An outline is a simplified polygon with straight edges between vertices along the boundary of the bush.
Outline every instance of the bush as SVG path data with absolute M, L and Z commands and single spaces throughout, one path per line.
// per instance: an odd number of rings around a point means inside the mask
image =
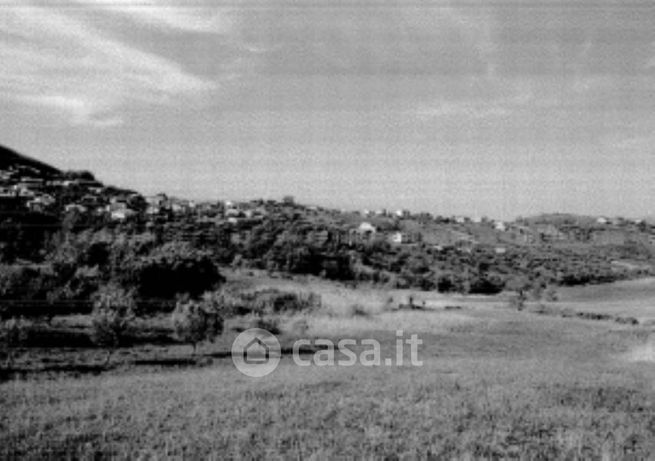
M 0 322 L 0 343 L 6 356 L 6 363 L 7 367 L 12 367 L 14 360 L 14 349 L 18 347 L 25 339 L 27 334 L 27 326 L 28 326 L 24 320 L 20 318 L 12 318 Z
M 205 341 L 212 341 L 223 332 L 223 316 L 221 312 L 221 306 L 216 302 L 216 298 L 211 295 L 206 295 L 201 302 L 186 300 L 179 301 L 176 306 L 171 318 L 176 337 L 182 342 L 192 345 L 194 356 L 196 353 L 198 343 Z
M 275 335 L 279 334 L 281 331 L 279 324 L 279 320 L 273 317 L 267 317 L 259 316 L 252 319 L 250 323 L 249 328 L 258 328 L 266 330 L 271 333 Z
M 527 300 L 527 297 L 524 292 L 521 291 L 511 295 L 509 301 L 509 306 L 514 309 L 521 311 L 525 308 L 525 304 Z
M 200 296 L 204 292 L 214 289 L 223 279 L 208 253 L 197 250 L 186 242 L 172 242 L 157 248 L 146 256 L 139 258 L 128 267 L 123 278 L 126 285 L 135 287 L 140 297 L 149 300 L 174 300 L 177 294 L 187 294 L 193 298 Z
M 18 317 L 38 317 L 47 315 L 49 311 L 48 296 L 57 286 L 57 276 L 51 266 L 0 265 L 0 301 L 2 305 L 0 309 L 0 316 L 5 318 Z
M 491 295 L 500 293 L 505 288 L 505 284 L 501 277 L 496 275 L 487 275 L 480 277 L 474 277 L 470 283 L 469 294 L 478 294 Z
M 554 302 L 558 301 L 559 298 L 557 290 L 554 286 L 550 286 L 545 289 L 543 296 L 545 300 L 550 302 Z
M 381 308 L 381 312 L 388 312 L 396 310 L 398 307 L 395 302 L 393 296 L 388 296 L 383 302 Z
M 301 337 L 302 338 L 306 336 L 309 329 L 309 325 L 306 319 L 298 319 L 291 324 L 290 329 L 290 333 L 297 337 Z
M 346 311 L 346 316 L 349 317 L 364 316 L 368 316 L 369 314 L 368 313 L 362 305 L 358 304 L 353 304 L 349 306 L 348 307 Z
M 134 319 L 134 312 L 135 304 L 132 294 L 114 285 L 110 285 L 101 288 L 97 294 L 92 315 L 92 330 L 91 339 L 98 346 L 107 348 L 108 353 L 106 358 L 105 365 L 109 363 L 111 356 L 115 349 L 123 343 L 130 329 L 131 324 Z

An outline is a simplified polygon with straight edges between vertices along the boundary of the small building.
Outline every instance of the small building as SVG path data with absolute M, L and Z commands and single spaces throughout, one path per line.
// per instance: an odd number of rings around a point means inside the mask
M 83 214 L 87 212 L 88 211 L 86 207 L 80 204 L 74 203 L 70 203 L 72 204 L 66 204 L 64 208 L 65 212 L 73 212 Z
M 48 208 L 55 204 L 55 199 L 48 194 L 44 194 L 38 196 L 27 202 L 27 206 L 30 211 L 41 213 L 45 212 Z
M 505 232 L 507 229 L 507 228 L 506 224 L 502 221 L 495 221 L 494 224 L 494 229 L 501 232 Z
M 536 226 L 536 230 L 540 237 L 542 241 L 546 242 L 561 241 L 566 239 L 566 234 L 559 230 L 555 225 L 551 224 L 539 224 Z
M 145 197 L 145 202 L 146 200 L 147 205 L 154 207 L 162 207 L 168 200 L 168 199 L 167 195 L 163 193 L 160 193 L 153 196 L 149 196 Z
M 412 244 L 417 243 L 421 241 L 421 233 L 401 232 L 396 232 L 391 235 L 389 239 L 390 243 L 395 244 Z
M 378 231 L 377 230 L 371 223 L 367 222 L 362 222 L 357 229 L 357 233 L 362 234 L 367 234 L 369 235 L 374 234 Z
M 17 183 L 17 187 L 24 189 L 35 190 L 34 191 L 42 189 L 45 183 L 42 178 L 24 177 Z
M 131 218 L 136 215 L 135 211 L 128 208 L 118 209 L 111 211 L 110 216 L 111 220 L 116 221 L 125 221 Z
M 517 224 L 512 224 L 510 228 L 509 227 L 509 232 L 513 240 L 519 243 L 527 244 L 531 244 L 535 242 L 535 232 L 530 228 L 526 226 Z

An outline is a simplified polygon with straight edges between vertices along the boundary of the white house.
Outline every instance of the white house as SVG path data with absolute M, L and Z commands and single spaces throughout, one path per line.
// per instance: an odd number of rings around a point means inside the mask
M 502 221 L 496 221 L 494 224 L 495 231 L 496 230 L 501 232 L 505 232 L 507 229 L 507 228 L 506 224 Z
M 394 232 L 390 237 L 390 242 L 396 244 L 402 244 L 403 242 L 403 233 L 401 232 Z
M 361 234 L 375 234 L 377 231 L 375 227 L 371 223 L 367 222 L 362 222 L 357 229 L 357 232 Z
M 84 206 L 79 204 L 73 203 L 70 204 L 66 204 L 64 208 L 65 212 L 69 212 L 73 211 L 81 213 L 86 213 L 88 209 Z
M 111 219 L 115 221 L 124 221 L 130 218 L 136 214 L 135 211 L 132 210 L 128 208 L 124 208 L 126 209 L 118 209 L 111 211 L 110 216 Z

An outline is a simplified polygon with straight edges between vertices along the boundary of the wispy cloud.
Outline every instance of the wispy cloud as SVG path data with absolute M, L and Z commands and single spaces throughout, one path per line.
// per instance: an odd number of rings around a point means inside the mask
M 0 27 L 6 38 L 0 45 L 0 60 L 4 63 L 0 69 L 0 91 L 4 96 L 23 103 L 63 114 L 72 124 L 85 124 L 102 127 L 119 124 L 124 119 L 120 109 L 135 103 L 164 104 L 176 98 L 212 89 L 217 86 L 187 72 L 178 64 L 151 53 L 141 51 L 105 34 L 91 24 L 70 15 L 53 11 L 52 7 L 26 6 L 24 2 L 13 2 L 3 8 Z
M 465 102 L 443 102 L 435 106 L 430 107 L 422 106 L 417 111 L 418 119 L 427 120 L 441 117 L 454 116 L 460 116 L 472 119 L 481 119 L 506 116 L 511 113 L 510 109 L 504 104 L 500 104 L 482 101 L 467 101 Z
M 443 117 L 461 117 L 473 120 L 482 120 L 509 116 L 529 106 L 536 106 L 545 107 L 546 102 L 550 105 L 553 102 L 538 98 L 533 87 L 523 82 L 515 82 L 511 84 L 506 83 L 502 86 L 488 87 L 488 91 L 483 94 L 474 94 L 469 97 L 456 100 L 440 100 L 430 104 L 420 104 L 415 112 L 420 120 L 428 120 Z
M 182 31 L 197 32 L 226 33 L 231 29 L 231 23 L 227 14 L 227 10 L 209 2 L 205 5 L 194 1 L 194 6 L 180 6 L 181 2 L 174 2 L 163 0 L 76 0 L 79 4 L 100 7 L 108 11 L 125 15 L 134 21 L 160 27 L 178 29 Z

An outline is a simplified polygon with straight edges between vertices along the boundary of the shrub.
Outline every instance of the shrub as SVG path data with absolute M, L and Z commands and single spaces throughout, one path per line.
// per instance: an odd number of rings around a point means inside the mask
M 182 342 L 189 344 L 193 347 L 193 354 L 196 354 L 198 343 L 205 341 L 212 341 L 223 332 L 223 317 L 221 311 L 221 307 L 217 302 L 216 298 L 211 295 L 206 295 L 201 302 L 185 300 L 178 302 L 171 318 L 176 337 Z
M 260 316 L 254 318 L 250 325 L 250 328 L 258 328 L 266 330 L 271 333 L 275 335 L 279 334 L 281 331 L 279 324 L 279 320 L 273 317 L 266 317 Z
M 23 319 L 12 318 L 0 322 L 0 344 L 1 344 L 6 356 L 6 363 L 7 367 L 12 367 L 14 360 L 14 349 L 18 347 L 25 339 L 27 332 L 27 324 Z
M 388 296 L 383 302 L 381 308 L 381 312 L 388 312 L 393 311 L 397 309 L 397 305 L 395 304 L 393 296 Z
M 235 299 L 233 303 L 236 307 L 234 313 L 238 315 L 244 315 L 249 313 L 253 313 L 259 315 L 285 313 L 303 312 L 322 307 L 322 301 L 320 295 L 313 293 L 298 293 L 281 291 L 276 289 L 266 289 L 248 293 L 234 294 L 230 295 Z
M 135 286 L 141 298 L 172 300 L 179 294 L 188 294 L 192 297 L 200 296 L 204 292 L 211 290 L 223 280 L 209 253 L 197 250 L 186 242 L 171 242 L 155 249 L 149 255 L 139 258 L 128 267 L 124 277 L 126 284 Z
M 309 329 L 309 325 L 306 319 L 298 319 L 293 322 L 290 327 L 290 331 L 293 335 L 301 338 L 306 336 Z
M 44 316 L 49 312 L 48 296 L 57 286 L 57 276 L 51 267 L 47 265 L 40 266 L 14 265 L 0 265 L 0 300 L 2 305 L 0 309 L 0 316 L 7 318 L 16 317 L 35 317 Z
M 501 277 L 497 275 L 492 274 L 479 277 L 474 277 L 470 283 L 470 294 L 480 294 L 491 295 L 499 293 L 503 290 L 505 284 Z
M 509 299 L 509 306 L 514 309 L 521 311 L 525 308 L 525 304 L 527 300 L 527 297 L 524 292 L 520 291 L 511 295 Z
M 346 316 L 350 317 L 363 316 L 368 316 L 369 314 L 361 304 L 352 304 L 347 308 L 346 312 Z
M 134 319 L 134 310 L 135 306 L 132 294 L 115 285 L 109 285 L 101 288 L 97 294 L 95 299 L 91 325 L 92 329 L 91 339 L 96 345 L 106 348 L 108 353 L 106 358 L 105 365 L 109 363 L 112 354 L 117 347 L 123 343 L 130 329 L 131 324 Z
M 559 298 L 557 290 L 554 286 L 550 286 L 545 289 L 543 296 L 545 300 L 550 302 L 554 302 L 558 301 Z

